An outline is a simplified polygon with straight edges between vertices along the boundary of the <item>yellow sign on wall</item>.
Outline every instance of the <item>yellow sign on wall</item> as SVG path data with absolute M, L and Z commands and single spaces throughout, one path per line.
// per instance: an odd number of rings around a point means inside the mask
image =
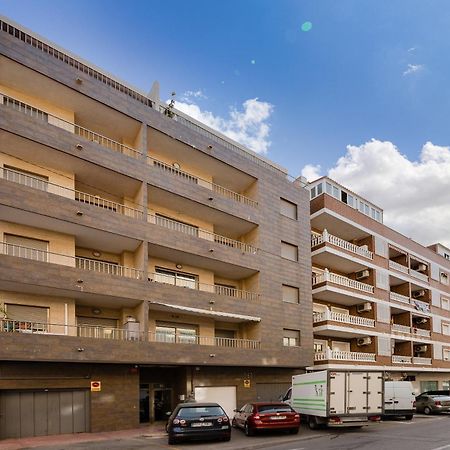
M 251 383 L 250 379 L 245 379 L 244 378 L 243 383 L 244 388 L 249 388 L 251 387 Z
M 97 392 L 101 391 L 101 381 L 91 381 L 91 392 Z

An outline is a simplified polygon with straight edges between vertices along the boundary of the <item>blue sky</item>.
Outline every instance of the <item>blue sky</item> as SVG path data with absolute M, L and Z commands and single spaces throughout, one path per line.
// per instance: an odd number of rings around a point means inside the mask
M 306 164 L 322 166 L 313 170 L 313 174 L 324 174 L 331 168 L 335 177 L 385 206 L 387 187 L 377 191 L 369 189 L 363 173 L 349 177 L 349 168 L 355 161 L 353 155 L 343 169 L 335 162 L 347 153 L 347 145 L 357 146 L 361 154 L 369 152 L 365 144 L 372 139 L 394 143 L 406 166 L 421 166 L 421 173 L 429 168 L 423 160 L 423 145 L 430 140 L 439 150 L 450 144 L 448 133 L 450 112 L 450 1 L 444 0 L 256 0 L 87 1 L 0 0 L 0 12 L 7 16 L 147 92 L 156 78 L 160 81 L 162 98 L 167 99 L 172 91 L 177 91 L 177 99 L 188 104 L 195 104 L 202 113 L 207 111 L 226 127 L 232 110 L 239 121 L 245 112 L 243 102 L 254 98 L 268 107 L 256 127 L 268 148 L 266 156 L 287 168 L 292 175 L 299 175 Z M 312 30 L 305 32 L 300 28 L 305 21 L 312 22 Z M 255 133 L 253 121 L 244 132 Z M 270 127 L 268 132 L 257 127 L 262 123 Z M 186 95 L 190 92 L 201 92 L 197 96 Z M 382 146 L 372 151 L 384 151 Z

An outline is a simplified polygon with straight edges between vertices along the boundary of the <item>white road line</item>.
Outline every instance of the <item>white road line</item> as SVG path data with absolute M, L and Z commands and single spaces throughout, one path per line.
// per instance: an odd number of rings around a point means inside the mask
M 437 448 L 431 449 L 434 450 L 439 450 L 450 449 L 450 444 L 448 445 L 442 446 Z

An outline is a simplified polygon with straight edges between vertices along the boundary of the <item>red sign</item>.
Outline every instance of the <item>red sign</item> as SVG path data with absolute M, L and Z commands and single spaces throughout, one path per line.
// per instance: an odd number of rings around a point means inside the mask
M 101 381 L 91 381 L 91 392 L 97 392 L 101 391 Z

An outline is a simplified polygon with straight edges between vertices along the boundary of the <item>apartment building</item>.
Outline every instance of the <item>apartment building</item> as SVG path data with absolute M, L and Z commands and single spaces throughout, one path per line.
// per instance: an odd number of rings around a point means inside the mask
M 228 412 L 249 400 L 276 398 L 290 382 L 291 375 L 313 364 L 309 193 L 300 180 L 290 181 L 284 169 L 161 102 L 156 87 L 147 95 L 5 18 L 0 23 L 0 438 L 128 428 L 161 419 L 181 400 L 221 400 Z
M 314 369 L 335 368 L 359 369 L 364 367 L 385 370 L 388 378 L 411 380 L 417 392 L 436 389 L 450 389 L 450 250 L 441 244 L 425 247 L 384 225 L 382 209 L 330 179 L 324 176 L 310 184 L 311 209 L 312 291 L 313 295 Z

